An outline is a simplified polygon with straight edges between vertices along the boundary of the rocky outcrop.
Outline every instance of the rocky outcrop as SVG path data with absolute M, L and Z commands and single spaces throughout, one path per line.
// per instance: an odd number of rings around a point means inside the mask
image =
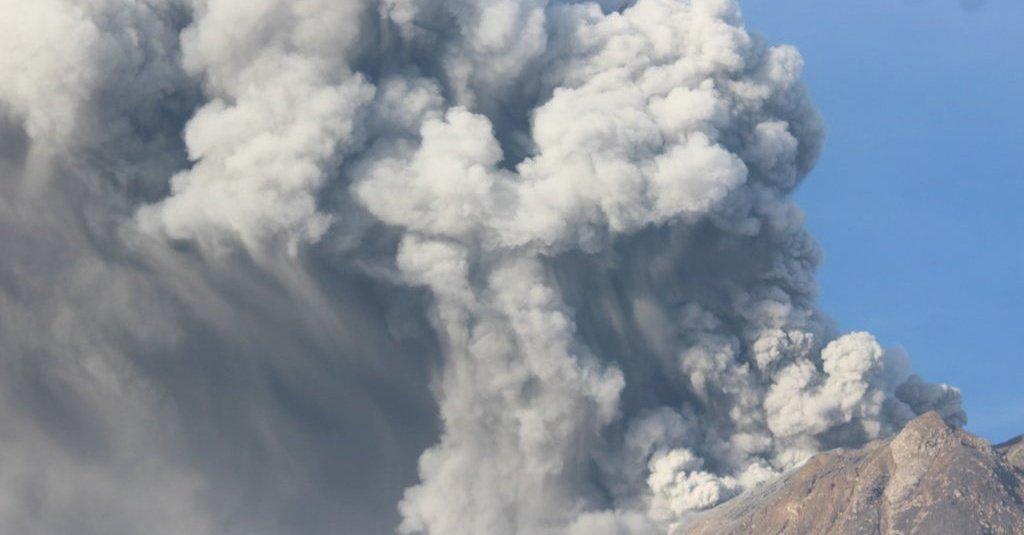
M 1021 437 L 995 447 L 964 431 L 950 428 L 937 413 L 927 413 L 910 422 L 898 435 L 886 440 L 873 442 L 858 450 L 837 450 L 819 455 L 773 483 L 742 495 L 694 518 L 687 533 L 698 534 L 812 534 L 825 533 L 860 534 L 881 533 L 904 534 L 1024 534 L 1024 442 Z
M 1010 464 L 1020 469 L 1024 470 L 1024 434 L 995 447 L 1004 457 Z

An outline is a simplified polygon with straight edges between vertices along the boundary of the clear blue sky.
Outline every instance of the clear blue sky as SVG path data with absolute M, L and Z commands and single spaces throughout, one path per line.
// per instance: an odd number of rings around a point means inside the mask
M 906 347 L 918 372 L 928 380 L 948 382 L 962 388 L 971 431 L 997 442 L 1024 432 L 1024 167 L 1020 160 L 1024 153 L 1024 0 L 990 0 L 971 10 L 958 0 L 741 0 L 747 27 L 774 42 L 796 44 L 806 60 L 805 78 L 826 122 L 828 135 L 820 163 L 796 196 L 808 215 L 808 224 L 825 251 L 825 262 L 819 273 L 823 306 L 844 330 L 870 330 L 885 344 Z

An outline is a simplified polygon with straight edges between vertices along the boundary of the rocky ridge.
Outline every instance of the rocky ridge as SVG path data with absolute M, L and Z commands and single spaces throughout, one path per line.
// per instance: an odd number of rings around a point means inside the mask
M 1024 534 L 1024 436 L 996 446 L 964 431 L 949 427 L 937 413 L 930 412 L 912 421 L 895 437 L 870 443 L 857 450 L 837 450 L 821 454 L 774 482 L 749 492 L 695 517 L 684 532 L 692 534 L 806 534 L 829 533 L 859 534 L 878 533 L 905 534 Z

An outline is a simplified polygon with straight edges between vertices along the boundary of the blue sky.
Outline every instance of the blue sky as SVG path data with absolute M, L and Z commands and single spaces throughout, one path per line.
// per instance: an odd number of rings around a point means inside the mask
M 844 330 L 870 330 L 885 344 L 906 347 L 918 372 L 929 380 L 948 382 L 962 388 L 972 431 L 997 442 L 1024 432 L 1024 211 L 1024 168 L 1019 161 L 1024 148 L 1024 0 L 990 0 L 974 10 L 955 0 L 862 0 L 847 2 L 812 0 L 741 0 L 748 27 L 773 42 L 796 44 L 806 60 L 805 79 L 826 122 L 828 138 L 818 166 L 797 194 L 811 229 L 825 251 L 825 262 L 819 273 L 823 306 Z

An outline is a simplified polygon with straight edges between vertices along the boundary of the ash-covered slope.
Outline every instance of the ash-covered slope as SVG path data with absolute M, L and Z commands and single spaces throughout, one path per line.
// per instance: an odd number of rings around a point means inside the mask
M 954 533 L 958 534 L 991 533 L 1024 533 L 1024 442 L 1021 437 L 994 447 L 982 439 L 947 425 L 937 413 L 929 412 L 912 421 L 895 437 L 870 443 L 858 450 L 836 450 L 818 455 L 804 465 L 771 484 L 740 496 L 697 517 L 686 533 L 720 535 L 737 533 Z

